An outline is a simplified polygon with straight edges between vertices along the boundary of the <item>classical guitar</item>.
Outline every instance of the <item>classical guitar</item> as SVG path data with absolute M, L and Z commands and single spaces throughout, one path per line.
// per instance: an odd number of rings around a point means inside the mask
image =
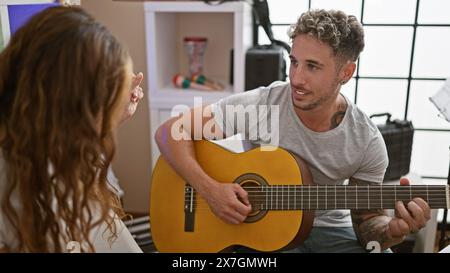
M 353 186 L 313 185 L 311 173 L 303 160 L 280 148 L 269 152 L 255 149 L 242 153 L 233 153 L 211 142 L 205 141 L 195 141 L 195 150 L 197 159 L 202 167 L 212 178 L 223 183 L 238 183 L 247 191 L 253 210 L 244 223 L 237 225 L 227 224 L 214 215 L 207 204 L 168 164 L 161 156 L 153 172 L 151 188 L 150 220 L 152 237 L 159 252 L 215 252 L 231 250 L 238 245 L 244 246 L 260 251 L 273 251 L 295 247 L 307 237 L 312 226 L 315 210 L 352 209 L 393 209 L 397 200 L 408 202 L 417 196 L 427 201 L 431 208 L 449 208 L 449 186 Z

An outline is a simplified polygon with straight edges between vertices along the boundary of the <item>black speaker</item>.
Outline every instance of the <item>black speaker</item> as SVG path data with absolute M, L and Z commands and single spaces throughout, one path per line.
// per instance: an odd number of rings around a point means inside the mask
M 284 47 L 273 44 L 271 45 L 258 45 L 251 48 L 246 52 L 245 77 L 245 90 L 251 90 L 261 86 L 267 86 L 276 81 L 286 81 L 286 63 L 283 56 Z

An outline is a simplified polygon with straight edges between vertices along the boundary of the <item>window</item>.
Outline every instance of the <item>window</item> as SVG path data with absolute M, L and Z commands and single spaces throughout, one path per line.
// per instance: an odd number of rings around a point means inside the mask
M 6 40 L 6 34 L 8 26 L 7 21 L 6 23 L 7 6 L 5 5 L 0 4 L 0 52 L 4 48 Z
M 450 77 L 450 17 L 447 12 L 450 8 L 450 0 L 394 0 L 268 0 L 275 39 L 288 41 L 287 30 L 303 12 L 313 8 L 337 9 L 356 16 L 364 25 L 366 46 L 360 57 L 354 78 L 343 87 L 342 92 L 369 115 L 389 111 L 395 118 L 411 120 L 416 129 L 413 147 L 411 169 L 428 180 L 446 180 L 449 169 L 450 124 L 438 116 L 438 111 L 428 99 L 444 84 L 445 78 Z M 259 44 L 270 43 L 260 27 L 259 34 Z
M 35 14 L 41 11 L 46 8 L 53 6 L 58 5 L 58 1 L 54 0 L 32 0 L 24 1 L 4 0 L 0 0 L 0 51 L 5 47 L 10 38 L 11 34 L 13 34 L 26 22 Z M 73 0 L 70 2 L 76 3 L 78 0 Z
M 0 51 L 3 49 L 4 45 L 4 40 L 3 36 L 2 23 L 0 18 Z

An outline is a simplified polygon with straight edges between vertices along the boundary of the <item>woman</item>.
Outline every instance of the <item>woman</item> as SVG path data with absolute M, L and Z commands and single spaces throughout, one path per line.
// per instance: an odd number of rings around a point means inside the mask
M 98 237 L 105 238 L 111 245 L 121 235 L 131 236 L 118 223 L 117 215 L 123 215 L 116 197 L 106 180 L 108 169 L 114 156 L 116 141 L 116 130 L 120 122 L 134 113 L 138 102 L 143 95 L 139 85 L 143 75 L 132 78 L 132 64 L 129 54 L 107 29 L 82 10 L 74 7 L 54 7 L 37 14 L 13 36 L 8 45 L 0 55 L 0 251 L 27 252 L 63 252 L 74 245 L 80 243 L 81 251 L 98 251 L 95 246 Z M 138 251 L 135 244 L 130 251 Z

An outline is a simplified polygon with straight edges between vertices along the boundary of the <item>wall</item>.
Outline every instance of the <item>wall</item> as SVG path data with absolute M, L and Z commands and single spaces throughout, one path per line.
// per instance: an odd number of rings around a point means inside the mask
M 133 118 L 124 123 L 119 131 L 119 144 L 115 161 L 113 164 L 114 171 L 119 180 L 121 185 L 125 192 L 124 199 L 124 206 L 127 211 L 136 212 L 147 212 L 149 207 L 149 188 L 151 175 L 150 148 L 149 121 L 147 95 L 143 100 L 142 100 Z M 99 21 L 106 25 L 121 42 L 128 47 L 134 62 L 134 68 L 135 72 L 142 72 L 147 76 L 146 67 L 145 34 L 144 15 L 143 4 L 138 2 L 121 2 L 109 0 L 81 0 L 82 7 L 95 17 Z M 143 86 L 145 94 L 148 86 L 145 78 Z

